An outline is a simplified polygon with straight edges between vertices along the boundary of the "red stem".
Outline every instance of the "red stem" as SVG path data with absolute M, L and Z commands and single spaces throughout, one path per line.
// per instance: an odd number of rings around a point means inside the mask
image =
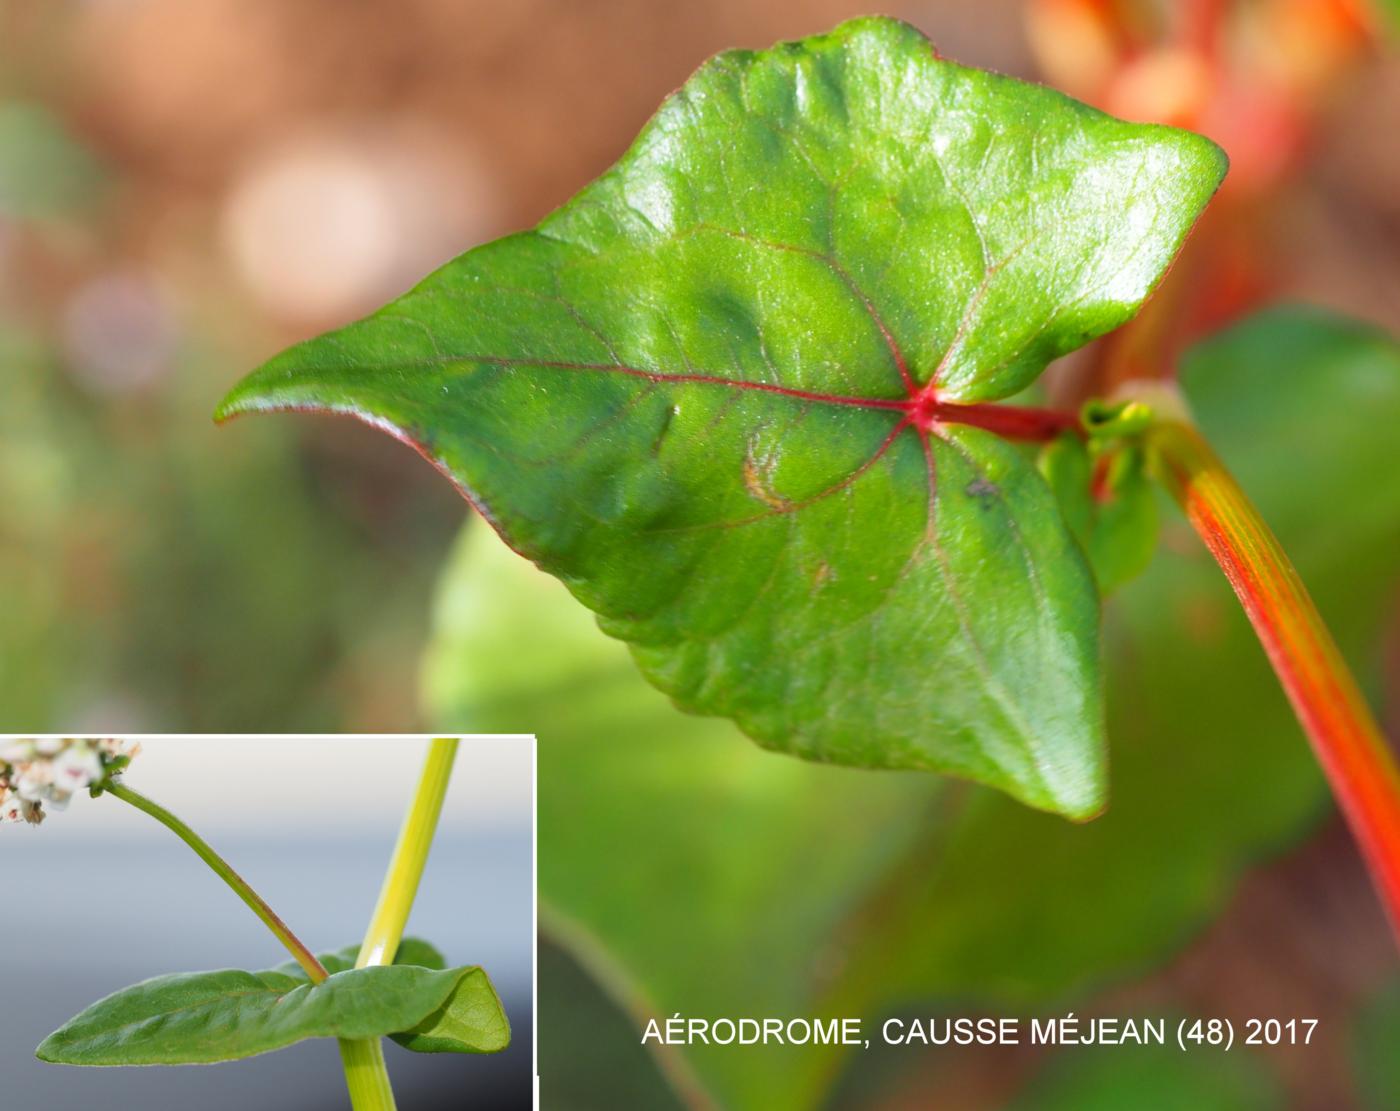
M 1083 433 L 1077 416 L 1048 409 L 986 403 L 964 404 L 938 401 L 931 392 L 925 391 L 908 402 L 911 423 L 924 432 L 937 423 L 954 423 L 980 427 L 1008 439 L 1038 442 L 1051 441 L 1066 431 Z
M 1167 485 L 1227 577 L 1254 628 L 1310 742 L 1358 844 L 1394 930 L 1400 940 L 1400 774 L 1395 757 L 1298 574 L 1267 525 L 1199 433 L 1185 422 L 1170 420 L 1157 425 L 1148 436 Z

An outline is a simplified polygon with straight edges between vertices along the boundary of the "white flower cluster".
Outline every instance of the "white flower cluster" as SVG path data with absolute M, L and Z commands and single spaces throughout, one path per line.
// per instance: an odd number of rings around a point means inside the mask
M 48 810 L 63 810 L 76 792 L 104 782 L 128 763 L 139 747 L 111 739 L 63 738 L 59 739 L 19 739 L 0 742 L 0 824 L 25 822 L 39 824 Z

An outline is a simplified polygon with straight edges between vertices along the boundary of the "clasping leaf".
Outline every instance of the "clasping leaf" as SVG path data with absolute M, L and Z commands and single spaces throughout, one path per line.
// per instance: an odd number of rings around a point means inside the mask
M 332 976 L 315 985 L 295 963 L 259 972 L 226 970 L 165 975 L 138 983 L 96 1003 L 65 1024 L 38 1047 L 37 1056 L 48 1063 L 95 1066 L 197 1064 L 239 1059 L 275 1050 L 312 1038 L 328 1037 L 357 1039 L 387 1036 L 418 1052 L 492 1053 L 505 1048 L 510 1040 L 509 1024 L 487 974 L 478 967 L 445 968 L 439 954 L 424 942 L 406 940 L 400 958 L 423 959 L 427 962 L 355 969 L 353 948 L 319 958 Z

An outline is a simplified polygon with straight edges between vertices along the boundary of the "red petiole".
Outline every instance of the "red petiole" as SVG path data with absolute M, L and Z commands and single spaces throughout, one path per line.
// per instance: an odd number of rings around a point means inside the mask
M 1400 938 L 1400 772 L 1393 753 L 1302 582 L 1274 535 L 1201 435 L 1185 420 L 1165 419 L 1150 428 L 1146 438 L 1164 482 L 1228 578 L 1258 636 L 1325 773 L 1340 808 L 1353 833 L 1394 930 Z

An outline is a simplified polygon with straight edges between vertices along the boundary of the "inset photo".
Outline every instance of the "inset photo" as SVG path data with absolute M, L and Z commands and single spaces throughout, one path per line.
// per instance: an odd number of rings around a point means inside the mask
M 0 738 L 0 853 L 8 890 L 0 965 L 0 1105 L 64 1111 L 126 1106 L 150 1109 L 333 1111 L 530 1108 L 534 1090 L 535 850 L 535 744 L 530 736 L 159 736 Z

